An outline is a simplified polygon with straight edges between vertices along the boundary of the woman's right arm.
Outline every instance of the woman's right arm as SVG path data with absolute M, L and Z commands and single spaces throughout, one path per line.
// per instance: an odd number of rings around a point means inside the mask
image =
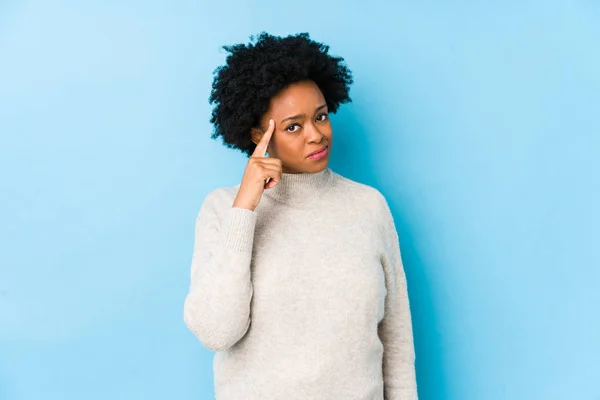
M 219 211 L 216 206 L 226 200 L 227 196 L 221 188 L 208 194 L 202 205 L 196 221 L 193 254 L 192 259 L 190 288 L 184 304 L 184 320 L 189 329 L 194 333 L 204 346 L 212 350 L 225 350 L 232 346 L 244 336 L 250 324 L 250 304 L 253 291 L 251 279 L 251 260 L 256 218 L 256 212 L 248 209 L 229 206 Z
M 184 306 L 184 319 L 187 326 L 207 348 L 214 350 L 226 350 L 239 341 L 246 333 L 250 324 L 250 307 L 253 290 L 251 278 L 251 260 L 257 214 L 254 210 L 260 201 L 263 191 L 277 185 L 281 179 L 282 169 L 281 159 L 266 157 L 267 147 L 276 126 L 272 119 L 267 130 L 260 140 L 248 162 L 240 187 L 232 205 L 219 209 L 218 205 L 232 203 L 223 189 L 218 189 L 210 193 L 203 202 L 196 223 L 194 246 L 191 270 L 191 284 Z

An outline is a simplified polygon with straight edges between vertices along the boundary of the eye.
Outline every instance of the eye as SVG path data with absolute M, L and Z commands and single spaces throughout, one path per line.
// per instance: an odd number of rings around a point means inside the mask
M 292 133 L 297 132 L 298 129 L 300 128 L 300 125 L 296 123 L 294 124 L 292 124 L 287 127 L 286 130 L 287 131 Z M 292 129 L 296 127 L 299 128 L 297 129 Z
M 326 113 L 322 113 L 317 117 L 317 121 L 320 122 L 324 121 L 328 118 L 328 114 Z

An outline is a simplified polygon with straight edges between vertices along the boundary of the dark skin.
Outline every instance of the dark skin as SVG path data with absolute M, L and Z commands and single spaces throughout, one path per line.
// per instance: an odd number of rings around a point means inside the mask
M 251 128 L 251 140 L 258 145 L 249 159 L 238 193 L 232 206 L 254 210 L 259 203 L 264 190 L 272 188 L 279 183 L 282 173 L 315 173 L 324 170 L 328 164 L 332 138 L 332 129 L 324 96 L 317 85 L 309 79 L 291 84 L 271 98 L 268 109 L 259 122 L 261 128 Z M 309 158 L 309 154 L 319 150 L 325 146 L 327 147 L 327 154 L 322 158 L 317 160 Z
M 283 173 L 311 173 L 318 172 L 327 167 L 331 148 L 332 134 L 332 128 L 327 112 L 327 104 L 318 86 L 311 79 L 292 84 L 270 99 L 269 108 L 260 120 L 261 129 L 252 128 L 251 133 L 252 141 L 258 144 L 267 129 L 270 119 L 275 119 L 275 128 L 268 147 L 269 156 L 282 160 Z M 307 158 L 308 154 L 317 150 L 326 145 L 330 148 L 328 154 L 320 160 L 312 160 Z

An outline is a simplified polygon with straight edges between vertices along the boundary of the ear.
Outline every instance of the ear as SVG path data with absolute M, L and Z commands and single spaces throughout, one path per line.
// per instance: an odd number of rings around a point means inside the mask
M 254 144 L 258 144 L 262 138 L 264 134 L 261 129 L 254 127 L 253 126 L 250 130 L 251 139 Z

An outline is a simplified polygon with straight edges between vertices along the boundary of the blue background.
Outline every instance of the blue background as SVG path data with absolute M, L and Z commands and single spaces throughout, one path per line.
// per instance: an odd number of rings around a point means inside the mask
M 380 189 L 388 199 L 396 220 L 408 279 L 414 323 L 421 400 L 541 400 L 600 399 L 600 258 L 599 254 L 600 194 L 600 3 L 593 1 L 446 1 L 292 2 L 102 1 L 4 1 L 0 3 L 0 399 L 212 399 L 212 352 L 205 350 L 184 325 L 182 308 L 188 285 L 195 218 L 204 196 L 215 187 L 233 185 L 240 181 L 247 158 L 211 139 L 208 98 L 213 70 L 225 60 L 221 45 L 247 41 L 250 35 L 264 30 L 279 35 L 308 31 L 314 39 L 330 44 L 332 54 L 343 56 L 354 73 L 353 101 L 333 116 L 335 140 L 330 167 L 338 173 Z

